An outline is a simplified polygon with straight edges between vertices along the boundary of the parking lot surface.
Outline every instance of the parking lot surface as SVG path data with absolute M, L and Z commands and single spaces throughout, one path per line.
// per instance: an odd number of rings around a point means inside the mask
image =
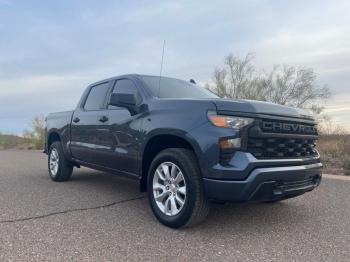
M 46 156 L 39 151 L 0 151 L 0 261 L 151 261 L 325 261 L 350 261 L 350 180 L 324 178 L 320 187 L 314 191 L 299 197 L 274 204 L 236 204 L 214 205 L 206 221 L 195 228 L 174 230 L 165 227 L 157 222 L 150 209 L 144 193 L 139 193 L 137 183 L 115 176 L 83 168 L 75 169 L 71 181 L 60 183 L 52 182 L 47 175 Z

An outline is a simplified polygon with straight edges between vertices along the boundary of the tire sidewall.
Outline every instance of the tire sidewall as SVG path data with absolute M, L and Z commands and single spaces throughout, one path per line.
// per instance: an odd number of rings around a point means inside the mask
M 185 225 L 190 218 L 195 205 L 196 197 L 196 189 L 194 184 L 189 173 L 187 163 L 182 163 L 179 159 L 169 152 L 161 152 L 154 160 L 151 165 L 149 170 L 148 177 L 147 185 L 148 191 L 148 198 L 152 209 L 155 215 L 159 221 L 165 225 L 173 228 L 177 228 Z M 171 216 L 165 215 L 159 208 L 154 198 L 153 191 L 153 180 L 154 174 L 159 165 L 165 162 L 171 162 L 177 165 L 181 170 L 183 174 L 186 184 L 186 198 L 185 203 L 181 210 L 177 215 Z

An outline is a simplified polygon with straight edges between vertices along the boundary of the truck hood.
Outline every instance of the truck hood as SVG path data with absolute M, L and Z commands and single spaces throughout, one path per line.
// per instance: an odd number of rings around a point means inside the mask
M 239 112 L 250 113 L 265 114 L 283 116 L 287 116 L 291 117 L 312 119 L 312 115 L 306 111 L 302 109 L 285 106 L 272 103 L 252 100 L 234 100 L 218 99 L 212 100 L 216 106 L 218 111 L 224 111 Z

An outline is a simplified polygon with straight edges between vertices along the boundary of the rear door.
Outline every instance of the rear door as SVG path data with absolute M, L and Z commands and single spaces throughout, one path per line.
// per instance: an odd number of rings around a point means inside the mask
M 107 95 L 110 89 L 111 81 L 106 81 L 90 87 L 87 95 L 79 108 L 76 109 L 72 117 L 71 134 L 71 151 L 74 158 L 90 164 L 100 165 L 103 164 L 104 155 L 111 149 L 110 146 L 113 141 L 107 141 L 112 138 L 109 135 L 109 130 L 106 124 L 108 120 L 107 112 L 105 107 L 106 105 Z

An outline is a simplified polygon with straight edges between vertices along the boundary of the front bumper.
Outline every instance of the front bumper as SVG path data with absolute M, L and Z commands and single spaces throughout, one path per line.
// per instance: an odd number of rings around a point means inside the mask
M 256 201 L 273 201 L 297 196 L 314 189 L 321 183 L 321 174 L 322 164 L 318 162 L 318 163 L 292 166 L 274 167 L 262 167 L 254 169 L 244 180 L 228 180 L 208 178 L 203 178 L 204 187 L 206 198 L 221 201 L 231 201 L 235 202 Z

